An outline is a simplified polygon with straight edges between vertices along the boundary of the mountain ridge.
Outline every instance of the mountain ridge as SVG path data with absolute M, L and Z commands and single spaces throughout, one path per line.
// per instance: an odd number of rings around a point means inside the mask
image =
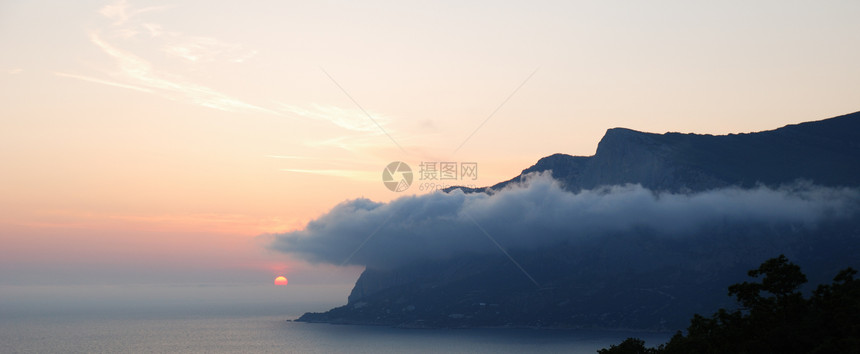
M 650 330 L 674 330 L 682 328 L 693 313 L 709 313 L 732 304 L 723 289 L 742 278 L 745 271 L 767 259 L 783 253 L 803 266 L 815 284 L 828 281 L 823 278 L 846 266 L 860 267 L 860 221 L 853 217 L 808 228 L 795 224 L 739 224 L 717 223 L 698 231 L 694 238 L 661 237 L 656 230 L 634 229 L 533 250 L 509 249 L 516 264 L 501 254 L 468 254 L 444 259 L 424 260 L 390 269 L 369 267 L 361 274 L 345 305 L 323 313 L 306 313 L 298 321 L 412 327 L 497 327 L 616 328 Z M 800 180 L 812 185 L 860 188 L 860 112 L 824 120 L 797 124 L 763 132 L 722 135 L 645 133 L 623 128 L 609 129 L 592 157 L 555 154 L 541 158 L 518 176 L 485 188 L 452 187 L 445 191 L 495 194 L 514 183 L 525 182 L 528 175 L 537 172 L 549 173 L 572 193 L 613 185 L 638 184 L 657 193 L 699 193 L 724 188 L 782 187 Z M 533 275 L 539 286 L 528 280 Z M 527 268 L 532 275 L 522 276 Z
M 721 135 L 670 132 L 662 134 L 642 132 L 625 128 L 609 128 L 599 143 L 594 156 L 575 156 L 559 153 L 546 156 L 514 178 L 487 187 L 473 188 L 454 186 L 442 190 L 448 192 L 458 189 L 468 193 L 497 191 L 512 183 L 522 181 L 527 173 L 549 171 L 572 192 L 607 185 L 638 183 L 647 188 L 660 191 L 684 192 L 699 191 L 735 185 L 749 187 L 759 184 L 776 186 L 799 179 L 810 180 L 825 186 L 860 186 L 860 166 L 855 158 L 860 155 L 860 111 L 832 118 L 788 125 L 775 129 L 758 132 Z M 838 173 L 825 175 L 817 171 L 828 172 L 838 170 L 841 165 L 844 169 Z M 801 157 L 794 161 L 784 160 L 787 155 Z M 807 152 L 799 151 L 799 145 L 816 151 Z M 749 156 L 748 151 L 759 151 L 758 155 Z M 709 166 L 726 166 L 716 170 Z

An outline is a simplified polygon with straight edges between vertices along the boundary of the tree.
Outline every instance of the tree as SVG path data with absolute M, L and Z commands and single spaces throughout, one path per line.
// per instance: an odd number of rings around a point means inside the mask
M 807 280 L 800 267 L 790 262 L 784 255 L 764 261 L 757 269 L 748 272 L 749 276 L 755 278 L 762 277 L 760 282 L 747 282 L 731 285 L 728 289 L 729 296 L 735 296 L 740 308 L 734 311 L 720 309 L 709 317 L 694 315 L 685 335 L 679 330 L 667 343 L 656 348 L 645 348 L 643 341 L 630 337 L 619 345 L 597 351 L 603 354 L 636 353 L 860 353 L 860 281 L 854 278 L 858 271 L 849 268 L 839 271 L 832 285 L 819 285 L 809 299 L 805 299 L 799 289 Z
M 636 338 L 628 338 L 618 345 L 612 345 L 607 349 L 602 349 L 598 350 L 599 354 L 657 354 L 657 349 L 651 348 L 646 348 L 644 340 Z

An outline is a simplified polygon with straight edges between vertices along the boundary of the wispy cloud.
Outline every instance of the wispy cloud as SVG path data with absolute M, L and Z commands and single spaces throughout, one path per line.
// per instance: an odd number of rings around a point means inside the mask
M 230 61 L 237 63 L 242 63 L 249 59 L 250 59 L 256 56 L 259 52 L 256 50 L 252 50 L 241 56 L 233 59 Z
M 303 156 L 282 155 L 265 155 L 265 157 L 279 159 L 292 159 L 305 160 L 312 159 L 311 157 Z
M 322 158 L 306 156 L 286 155 L 264 155 L 268 158 L 283 160 L 289 160 L 293 166 L 278 169 L 279 171 L 292 173 L 307 174 L 345 178 L 354 180 L 371 181 L 377 181 L 380 177 L 376 164 L 359 162 L 353 159 Z M 298 163 L 300 166 L 294 166 Z
M 287 116 L 295 116 L 312 120 L 330 123 L 346 131 L 339 135 L 323 138 L 309 139 L 303 143 L 307 146 L 316 148 L 325 147 L 331 147 L 357 153 L 378 152 L 392 146 L 390 142 L 386 142 L 384 136 L 393 131 L 389 126 L 392 118 L 375 112 L 366 112 L 360 109 L 343 108 L 338 106 L 313 103 L 306 106 L 300 106 L 274 101 L 274 109 Z M 372 115 L 374 120 L 368 119 L 368 115 Z M 395 147 L 401 147 L 398 143 Z
M 160 24 L 150 23 L 145 23 L 141 25 L 147 30 L 147 31 L 150 35 L 150 37 L 157 37 L 161 36 L 164 32 L 161 25 Z
M 148 89 L 172 100 L 183 99 L 202 106 L 225 111 L 255 111 L 279 115 L 278 112 L 248 103 L 217 91 L 208 87 L 190 82 L 178 76 L 160 72 L 154 68 L 151 63 L 133 54 L 117 48 L 101 38 L 97 33 L 93 32 L 90 36 L 90 41 L 107 54 L 116 60 L 118 72 L 113 75 L 118 79 L 128 81 L 132 84 L 121 84 L 128 86 L 135 86 L 139 88 Z M 68 74 L 64 76 L 79 78 L 72 74 Z M 100 82 L 94 80 L 87 81 Z
M 367 117 L 360 109 L 347 109 L 329 105 L 312 104 L 310 108 L 305 108 L 277 102 L 278 108 L 282 111 L 304 117 L 318 120 L 327 121 L 342 128 L 352 131 L 365 133 L 382 134 L 377 126 L 371 121 Z M 376 113 L 371 113 L 378 123 L 383 126 L 387 124 L 390 120 L 386 117 Z
M 114 3 L 106 5 L 99 10 L 99 13 L 105 17 L 114 21 L 113 25 L 117 26 L 125 24 L 130 19 L 138 15 L 149 12 L 165 10 L 173 7 L 173 5 L 167 5 L 147 7 L 144 8 L 132 9 L 127 0 L 120 0 Z
M 240 63 L 256 55 L 257 51 L 250 51 L 244 50 L 242 45 L 234 43 L 230 43 L 219 40 L 215 38 L 194 36 L 184 36 L 174 33 L 157 33 L 150 31 L 151 35 L 156 36 L 163 36 L 170 37 L 162 49 L 167 54 L 192 63 L 204 63 L 213 62 L 221 58 L 223 58 L 231 62 Z
M 71 74 L 59 72 L 55 72 L 54 75 L 65 77 L 77 79 L 106 85 L 129 89 L 141 91 L 141 92 L 152 93 L 153 91 L 149 89 L 141 87 L 134 86 L 111 81 L 99 79 L 81 75 Z
M 180 32 L 167 30 L 160 23 L 136 21 L 133 19 L 142 14 L 170 9 L 175 6 L 168 5 L 139 8 L 132 8 L 128 1 L 122 0 L 105 6 L 99 12 L 102 16 L 113 21 L 111 31 L 114 35 L 123 38 L 130 38 L 142 33 L 148 33 L 150 39 L 158 39 L 161 50 L 171 56 L 195 63 L 202 63 L 215 61 L 220 58 L 235 63 L 241 63 L 257 54 L 257 50 L 245 50 L 241 44 L 225 42 L 216 38 L 204 36 L 191 36 Z
M 308 140 L 304 142 L 305 145 L 316 148 L 328 147 L 340 149 L 356 153 L 366 153 L 370 151 L 388 148 L 390 144 L 380 138 L 381 134 L 363 135 L 352 134 L 354 135 L 347 135 L 334 137 L 326 139 L 318 139 Z
M 140 33 L 149 33 L 150 37 L 165 39 L 151 44 L 162 46 L 162 51 L 190 63 L 213 62 L 229 52 L 228 60 L 234 62 L 247 60 L 255 51 L 243 52 L 240 45 L 227 43 L 214 38 L 201 36 L 187 36 L 180 33 L 167 31 L 160 25 L 152 22 L 140 23 L 134 19 L 141 14 L 169 9 L 173 6 L 160 6 L 133 8 L 126 0 L 121 0 L 112 4 L 102 7 L 98 13 L 114 22 L 107 31 L 113 35 L 105 37 L 98 31 L 90 31 L 89 38 L 91 43 L 115 60 L 116 68 L 106 71 L 110 79 L 75 73 L 59 72 L 55 75 L 158 95 L 171 100 L 184 101 L 201 106 L 224 111 L 236 112 L 240 111 L 265 113 L 280 115 L 277 111 L 249 103 L 210 87 L 195 83 L 187 78 L 158 68 L 140 55 L 122 49 L 120 44 L 114 43 L 136 36 Z
M 24 71 L 22 70 L 24 69 L 19 68 L 15 68 L 7 71 L 8 74 L 13 75 L 19 74 Z
M 295 160 L 312 161 L 323 162 L 331 164 L 335 163 L 338 164 L 361 165 L 365 165 L 369 166 L 378 167 L 374 164 L 369 164 L 365 162 L 364 163 L 358 160 L 350 158 L 338 158 L 324 157 L 326 158 L 308 156 L 288 155 L 284 155 L 268 154 L 270 155 L 263 155 L 268 158 L 279 159 Z
M 379 174 L 366 171 L 334 169 L 286 169 L 286 168 L 279 171 L 296 173 L 309 174 L 338 177 L 359 180 L 370 181 L 379 179 Z

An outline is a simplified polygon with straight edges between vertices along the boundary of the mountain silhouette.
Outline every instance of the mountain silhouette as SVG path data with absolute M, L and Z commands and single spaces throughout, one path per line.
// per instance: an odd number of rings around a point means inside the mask
M 528 173 L 548 171 L 568 189 L 574 191 L 607 185 L 638 184 L 653 190 L 682 192 L 700 191 L 729 186 L 752 187 L 758 184 L 774 186 L 799 180 L 807 180 L 823 186 L 860 186 L 860 111 L 851 114 L 823 120 L 792 125 L 773 130 L 746 134 L 712 135 L 669 133 L 662 134 L 646 133 L 623 128 L 609 129 L 599 143 L 595 156 L 586 157 L 556 154 L 542 158 L 534 165 L 522 171 L 522 175 L 489 187 L 479 188 L 451 187 L 445 190 L 463 189 L 468 192 L 499 190 L 509 184 L 520 181 Z
M 391 269 L 367 268 L 359 278 L 345 305 L 323 313 L 306 313 L 298 321 L 419 327 L 460 327 L 489 326 L 638 329 L 647 330 L 675 330 L 684 328 L 693 313 L 710 313 L 719 308 L 736 306 L 724 291 L 728 285 L 742 280 L 745 271 L 776 255 L 785 254 L 806 270 L 811 284 L 824 283 L 841 268 L 860 266 L 860 221 L 855 217 L 823 223 L 813 228 L 787 224 L 722 223 L 701 231 L 694 237 L 664 237 L 649 229 L 615 232 L 579 242 L 528 250 L 510 249 L 510 258 L 503 254 L 470 254 L 441 259 L 420 261 Z M 778 187 L 800 182 L 810 185 L 853 188 L 860 187 L 860 112 L 834 118 L 782 127 L 774 130 L 746 134 L 712 135 L 670 133 L 654 134 L 619 128 L 609 129 L 600 142 L 595 155 L 587 157 L 556 154 L 542 158 L 515 178 L 484 188 L 453 187 L 446 190 L 493 194 L 535 172 L 551 173 L 571 193 L 612 185 L 639 184 L 651 190 L 672 193 L 694 193 L 729 187 L 734 188 Z

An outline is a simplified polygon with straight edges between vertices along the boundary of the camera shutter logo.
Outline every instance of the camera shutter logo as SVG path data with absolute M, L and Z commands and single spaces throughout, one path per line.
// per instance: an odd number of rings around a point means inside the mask
M 382 177 L 384 185 L 390 190 L 396 192 L 401 192 L 406 190 L 410 187 L 413 180 L 413 173 L 410 167 L 406 163 L 399 161 L 394 161 L 387 165 L 383 172 Z

